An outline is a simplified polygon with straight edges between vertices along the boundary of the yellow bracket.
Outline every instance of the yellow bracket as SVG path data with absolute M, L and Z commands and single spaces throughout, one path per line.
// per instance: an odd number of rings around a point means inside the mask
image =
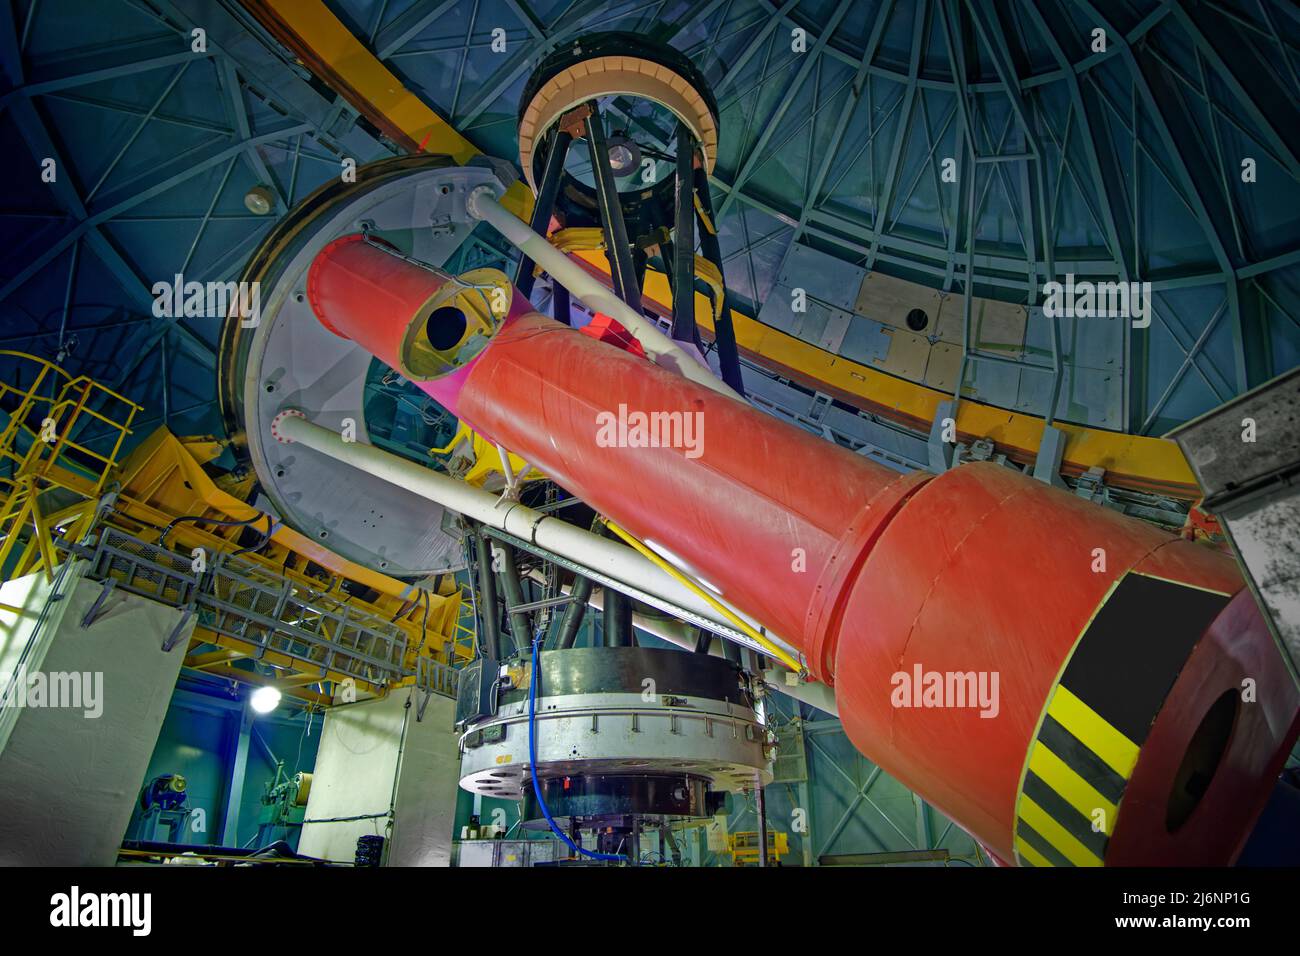
M 430 456 L 450 455 L 449 464 L 453 462 L 458 451 L 469 464 L 463 472 L 456 469 L 454 476 L 473 486 L 482 487 L 494 476 L 505 478 L 496 446 L 477 433 L 462 421 L 450 442 L 443 446 L 429 449 Z M 542 479 L 544 475 L 522 458 L 509 452 L 508 460 L 516 481 L 520 483 Z

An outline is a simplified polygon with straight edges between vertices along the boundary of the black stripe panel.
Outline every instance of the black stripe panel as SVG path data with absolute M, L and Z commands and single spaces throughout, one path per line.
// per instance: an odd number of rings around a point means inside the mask
M 1021 792 L 1031 799 L 1068 832 L 1098 857 L 1104 859 L 1108 838 L 1104 832 L 1097 832 L 1092 829 L 1092 820 L 1070 804 L 1032 771 L 1028 771 Z
M 1157 714 L 1196 643 L 1227 602 L 1227 596 L 1131 572 L 1122 579 L 1083 634 L 1060 682 L 1105 720 L 1141 747 Z
M 1016 834 L 1037 851 L 1053 865 L 1059 867 L 1074 867 L 1073 863 L 1056 849 L 1043 837 L 1022 819 L 1017 819 Z
M 1045 714 L 1039 735 L 1037 739 L 1109 801 L 1117 806 L 1123 794 L 1127 781 L 1096 754 L 1075 737 L 1050 714 Z

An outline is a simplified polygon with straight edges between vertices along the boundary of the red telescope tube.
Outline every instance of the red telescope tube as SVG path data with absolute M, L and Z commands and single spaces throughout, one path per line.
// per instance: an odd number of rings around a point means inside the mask
M 994 464 L 970 463 L 940 475 L 900 474 L 536 313 L 518 294 L 488 347 L 451 376 L 415 383 L 487 437 L 524 458 L 802 651 L 814 675 L 834 687 L 844 729 L 862 752 L 962 826 L 1003 862 L 1036 865 L 1231 863 L 1264 804 L 1296 733 L 1300 697 L 1232 559 Z M 440 284 L 437 275 L 380 249 L 341 240 L 322 251 L 310 270 L 311 301 L 320 321 L 399 370 L 410 329 L 436 337 L 426 305 Z

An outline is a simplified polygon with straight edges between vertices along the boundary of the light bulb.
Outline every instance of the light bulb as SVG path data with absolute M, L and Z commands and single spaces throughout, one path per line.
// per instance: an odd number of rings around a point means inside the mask
M 250 703 L 252 708 L 255 712 L 264 714 L 269 713 L 277 708 L 282 698 L 281 692 L 276 688 L 268 686 L 259 688 L 251 695 Z

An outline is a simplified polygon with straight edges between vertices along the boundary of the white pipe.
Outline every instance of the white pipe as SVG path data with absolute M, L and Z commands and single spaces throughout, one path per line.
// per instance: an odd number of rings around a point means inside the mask
M 508 241 L 540 266 L 588 308 L 612 316 L 634 336 L 654 363 L 674 371 L 688 379 L 729 397 L 744 401 L 688 352 L 663 333 L 656 325 L 637 310 L 631 307 L 499 203 L 491 186 L 483 185 L 474 190 L 468 198 L 467 207 L 470 214 L 491 224 Z
M 761 673 L 765 683 L 778 692 L 817 708 L 838 718 L 839 713 L 833 689 L 825 684 L 814 680 L 801 681 L 791 684 L 788 679 L 792 672 L 784 669 L 776 668 L 768 668 Z
M 350 465 L 472 519 L 532 543 L 615 580 L 660 597 L 711 622 L 731 628 L 731 624 L 699 596 L 630 547 L 592 533 L 516 502 L 444 475 L 373 446 L 355 441 L 344 441 L 339 433 L 307 421 L 299 411 L 282 411 L 272 423 L 272 430 L 280 439 L 304 445 L 328 457 Z M 768 639 L 797 658 L 798 652 L 775 636 L 764 632 Z M 745 615 L 739 615 L 757 629 L 762 630 Z

